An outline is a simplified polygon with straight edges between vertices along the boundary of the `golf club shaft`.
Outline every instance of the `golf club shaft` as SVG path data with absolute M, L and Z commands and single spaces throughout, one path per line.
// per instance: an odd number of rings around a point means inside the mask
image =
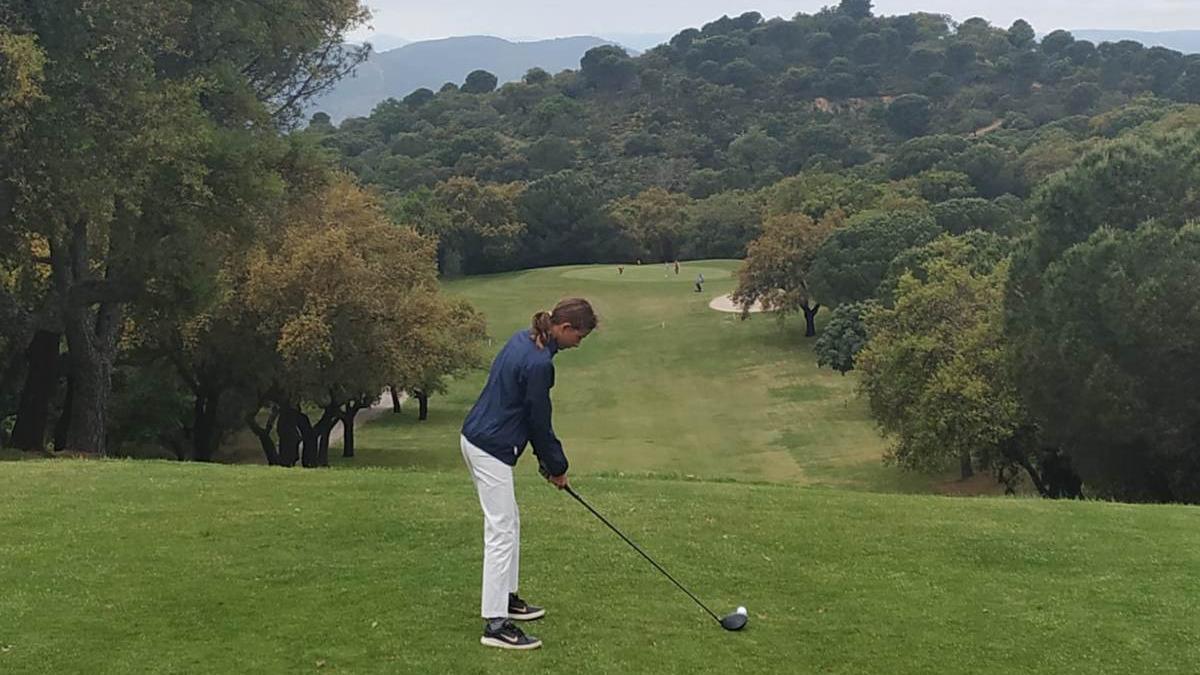
M 623 533 L 575 492 L 573 488 L 567 486 L 566 491 L 640 554 L 658 570 L 669 579 L 682 591 L 686 594 L 720 624 L 720 618 L 716 615 L 693 594 L 656 562 L 634 542 Z

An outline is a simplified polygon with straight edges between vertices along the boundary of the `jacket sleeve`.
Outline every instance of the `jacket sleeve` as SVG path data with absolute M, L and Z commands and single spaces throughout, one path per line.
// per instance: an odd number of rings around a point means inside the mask
M 552 407 L 549 390 L 554 386 L 554 368 L 552 363 L 538 363 L 530 366 L 527 375 L 526 397 L 525 406 L 530 438 L 542 472 L 554 477 L 567 473 L 568 462 L 560 442 L 552 429 Z

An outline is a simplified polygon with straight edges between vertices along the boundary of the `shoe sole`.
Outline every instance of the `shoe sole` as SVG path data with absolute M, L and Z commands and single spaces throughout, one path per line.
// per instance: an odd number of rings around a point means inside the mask
M 513 620 L 522 621 L 529 621 L 539 619 L 545 616 L 546 612 L 545 609 L 541 609 L 535 612 L 520 614 L 509 613 L 508 617 Z
M 482 645 L 492 647 L 511 650 L 531 650 L 539 648 L 543 645 L 540 640 L 534 642 L 523 644 L 513 644 L 501 639 L 483 636 L 480 641 Z

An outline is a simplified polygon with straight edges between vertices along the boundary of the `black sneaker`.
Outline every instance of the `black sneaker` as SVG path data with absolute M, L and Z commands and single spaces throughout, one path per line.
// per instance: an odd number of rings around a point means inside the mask
M 545 614 L 545 609 L 537 606 L 531 605 L 522 599 L 515 593 L 510 593 L 509 598 L 508 611 L 510 619 L 522 621 L 527 621 L 542 618 Z
M 542 644 L 540 639 L 527 635 L 509 619 L 499 619 L 490 621 L 485 625 L 485 629 L 480 641 L 482 645 L 513 650 L 530 650 L 540 648 Z

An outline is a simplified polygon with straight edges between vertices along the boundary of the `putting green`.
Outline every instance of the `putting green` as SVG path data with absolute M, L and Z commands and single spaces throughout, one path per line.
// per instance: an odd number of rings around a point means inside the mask
M 562 272 L 563 277 L 573 279 L 614 282 L 653 282 L 660 283 L 683 282 L 689 285 L 693 284 L 697 274 L 702 274 L 706 282 L 714 280 L 731 278 L 731 270 L 709 265 L 681 263 L 679 275 L 675 274 L 673 267 L 669 269 L 660 264 L 625 265 L 623 273 L 619 273 L 617 265 L 596 265 L 570 268 Z

